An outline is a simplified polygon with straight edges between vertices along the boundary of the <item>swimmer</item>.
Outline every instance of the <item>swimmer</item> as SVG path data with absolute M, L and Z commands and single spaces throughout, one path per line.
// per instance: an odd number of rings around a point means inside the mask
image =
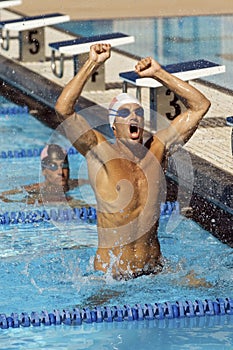
M 55 107 L 61 122 L 63 130 L 74 146 L 86 158 L 88 166 L 90 183 L 96 196 L 97 206 L 98 247 L 94 263 L 95 269 L 106 273 L 110 272 L 115 279 L 128 279 L 149 274 L 156 274 L 162 270 L 163 261 L 157 234 L 161 199 L 165 192 L 164 175 L 161 164 L 170 147 L 178 144 L 182 145 L 189 140 L 197 128 L 198 124 L 210 107 L 210 102 L 202 93 L 190 85 L 164 70 L 156 60 L 151 57 L 142 58 L 135 66 L 135 72 L 141 77 L 148 77 L 158 81 L 181 98 L 187 109 L 179 115 L 164 129 L 158 131 L 143 145 L 144 121 L 144 110 L 139 100 L 125 93 L 120 94 L 113 99 L 109 107 L 109 122 L 115 137 L 115 143 L 109 142 L 103 134 L 95 129 L 91 128 L 85 118 L 75 111 L 75 105 L 87 81 L 100 66 L 111 57 L 111 45 L 103 43 L 90 46 L 89 57 L 74 77 L 67 83 L 58 99 Z
M 70 201 L 74 200 L 66 194 L 68 191 L 76 187 L 90 182 L 84 179 L 70 179 L 69 174 L 70 172 L 67 152 L 63 148 L 56 144 L 50 144 L 45 146 L 40 156 L 42 172 L 45 178 L 44 182 L 23 186 L 23 189 L 14 189 L 7 191 L 1 193 L 0 198 L 3 202 L 25 202 L 28 204 L 34 204 L 37 202 L 38 204 L 55 202 Z M 13 196 L 26 192 L 26 197 L 20 200 L 13 199 Z M 83 202 L 78 203 L 78 200 L 75 205 L 80 204 L 82 207 Z

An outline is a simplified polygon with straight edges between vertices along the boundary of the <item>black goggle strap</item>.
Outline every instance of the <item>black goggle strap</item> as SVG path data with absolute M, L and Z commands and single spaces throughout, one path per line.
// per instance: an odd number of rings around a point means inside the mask
M 114 109 L 109 109 L 109 111 L 115 112 L 113 113 L 110 112 L 109 115 L 112 116 L 117 116 L 117 113 L 118 111 Z

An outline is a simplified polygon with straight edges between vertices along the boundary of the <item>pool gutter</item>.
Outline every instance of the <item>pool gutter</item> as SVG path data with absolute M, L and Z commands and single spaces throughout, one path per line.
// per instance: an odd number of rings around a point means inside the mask
M 187 181 L 187 176 L 182 178 L 182 174 L 178 173 L 175 165 L 172 159 L 168 162 L 167 174 L 168 189 L 169 187 L 167 200 L 171 201 L 178 200 L 182 211 L 184 215 L 194 220 L 198 223 L 205 229 L 210 232 L 221 241 L 233 247 L 233 194 L 232 175 L 213 165 L 198 156 L 186 151 L 190 157 L 183 156 L 179 160 L 179 168 L 187 174 L 189 170 L 191 170 L 190 179 L 193 175 L 193 182 Z M 188 207 L 186 205 L 188 197 Z M 190 167 L 191 160 L 191 168 Z

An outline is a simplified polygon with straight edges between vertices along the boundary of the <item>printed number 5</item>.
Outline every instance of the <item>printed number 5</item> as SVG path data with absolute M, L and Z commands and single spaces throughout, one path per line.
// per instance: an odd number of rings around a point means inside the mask
M 28 42 L 29 44 L 35 46 L 29 49 L 29 50 L 31 54 L 37 54 L 39 52 L 40 48 L 40 44 L 37 38 L 36 38 L 32 36 L 38 34 L 38 31 L 36 30 L 32 31 L 29 31 L 28 40 Z
M 174 93 L 175 92 L 172 92 L 169 88 L 166 92 L 167 97 L 168 96 L 172 94 L 173 95 L 173 99 L 170 102 L 170 107 L 171 105 L 174 109 L 174 114 L 169 113 L 171 112 L 166 113 L 167 118 L 170 120 L 172 120 L 181 113 L 181 108 L 179 104 L 177 103 L 178 99 Z

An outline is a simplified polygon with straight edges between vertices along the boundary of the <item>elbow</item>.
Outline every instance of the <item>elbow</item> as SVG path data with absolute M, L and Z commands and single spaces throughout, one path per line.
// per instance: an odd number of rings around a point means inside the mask
M 58 100 L 55 105 L 55 110 L 58 116 L 62 118 L 63 119 L 65 119 L 69 117 L 72 113 L 63 102 Z
M 65 113 L 64 104 L 60 103 L 59 100 L 58 100 L 55 105 L 55 109 L 56 113 L 60 115 L 64 115 Z
M 211 105 L 211 103 L 209 99 L 205 98 L 203 102 L 202 100 L 201 108 L 203 116 L 207 113 Z
M 204 100 L 206 100 L 205 103 L 205 113 L 207 113 L 211 106 L 211 104 L 210 100 L 206 99 Z
M 196 106 L 192 109 L 191 109 L 193 112 L 198 113 L 199 117 L 202 118 L 205 116 L 209 109 L 211 105 L 211 103 L 207 98 L 203 97 Z

